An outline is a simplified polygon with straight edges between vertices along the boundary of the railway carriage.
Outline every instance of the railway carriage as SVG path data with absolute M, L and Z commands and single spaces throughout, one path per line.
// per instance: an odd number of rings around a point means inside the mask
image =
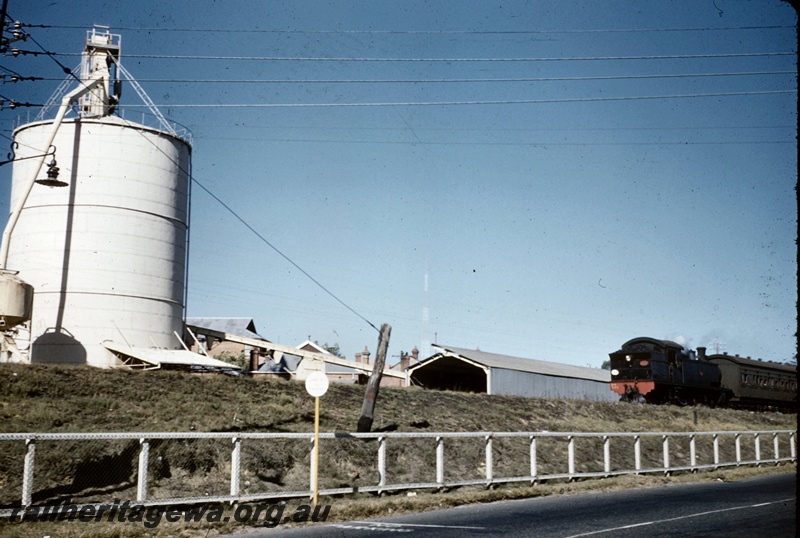
M 739 407 L 756 408 L 784 408 L 791 407 L 796 409 L 797 397 L 797 372 L 794 366 L 768 361 L 760 361 L 727 354 L 714 354 L 707 357 L 708 362 L 716 365 L 720 370 L 722 377 L 722 384 L 731 391 L 730 398 L 731 405 Z

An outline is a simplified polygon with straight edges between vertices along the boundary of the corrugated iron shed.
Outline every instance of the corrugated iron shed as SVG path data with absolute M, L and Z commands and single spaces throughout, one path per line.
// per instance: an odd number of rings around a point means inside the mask
M 553 398 L 561 398 L 609 401 L 617 400 L 609 387 L 610 372 L 603 370 L 554 362 L 530 359 L 442 345 L 437 345 L 438 353 L 408 369 L 410 383 L 434 389 L 457 390 L 493 394 Z

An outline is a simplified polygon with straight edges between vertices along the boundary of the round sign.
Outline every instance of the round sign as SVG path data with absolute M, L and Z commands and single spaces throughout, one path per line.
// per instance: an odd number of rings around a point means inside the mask
M 329 381 L 325 373 L 319 371 L 315 371 L 308 376 L 305 382 L 305 388 L 310 395 L 314 397 L 321 397 L 327 392 L 329 385 Z

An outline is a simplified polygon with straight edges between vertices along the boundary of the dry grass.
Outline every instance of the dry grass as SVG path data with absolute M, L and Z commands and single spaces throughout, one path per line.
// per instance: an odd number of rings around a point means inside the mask
M 88 368 L 0 364 L 0 432 L 161 432 L 168 431 L 247 432 L 310 432 L 313 422 L 313 403 L 301 383 L 227 376 L 199 376 L 170 372 L 107 371 Z M 462 431 L 584 431 L 588 432 L 655 431 L 702 431 L 796 429 L 796 416 L 732 410 L 522 398 L 406 389 L 382 388 L 373 425 L 376 430 L 405 432 Z M 135 471 L 138 441 L 36 443 L 35 500 L 67 495 L 78 500 L 130 497 L 135 491 Z M 467 488 L 443 494 L 368 496 L 333 499 L 332 519 L 351 519 L 468 503 L 612 487 L 638 487 L 678 480 L 727 478 L 749 472 L 738 469 L 673 477 L 638 476 L 529 487 L 505 486 L 490 490 Z M 150 496 L 157 497 L 225 493 L 229 485 L 230 441 L 185 440 L 153 443 L 150 454 Z M 308 489 L 308 443 L 304 441 L 247 441 L 242 454 L 242 493 Z M 341 487 L 376 483 L 375 442 L 325 440 L 321 447 L 321 487 Z M 387 445 L 388 482 L 433 482 L 435 450 L 431 439 L 391 440 Z M 322 400 L 322 431 L 349 432 L 356 428 L 365 388 L 334 384 Z M 114 524 L 100 532 L 98 524 L 74 523 L 54 533 L 44 522 L 0 527 L 3 536 L 144 536 L 141 525 Z M 446 440 L 445 449 L 447 479 L 479 478 L 484 471 L 483 440 Z M 25 446 L 20 443 L 0 442 L 0 506 L 12 507 L 21 489 L 19 471 Z M 527 456 L 527 439 L 495 439 L 495 476 L 514 476 Z M 540 473 L 564 471 L 565 441 L 540 439 Z M 602 460 L 585 462 L 585 454 L 602 454 L 591 440 L 577 439 L 579 471 L 602 470 Z M 612 440 L 612 468 L 631 468 L 632 450 L 626 449 L 624 440 Z M 216 532 L 227 527 L 162 525 L 159 536 Z M 643 441 L 643 465 L 660 462 L 661 447 L 657 439 Z M 670 445 L 673 464 L 688 459 L 688 447 L 677 440 Z M 698 461 L 709 462 L 711 446 L 698 441 Z M 96 474 L 87 484 L 75 480 L 87 466 Z M 761 451 L 770 454 L 771 442 L 763 441 Z
M 301 383 L 276 380 L 212 375 L 201 376 L 163 371 L 150 372 L 101 370 L 84 367 L 27 366 L 0 364 L 0 432 L 166 431 L 308 431 L 313 417 L 313 399 L 307 395 Z M 674 431 L 702 431 L 749 428 L 754 429 L 793 428 L 796 416 L 720 409 L 642 406 L 618 403 L 539 399 L 392 388 L 381 388 L 373 428 L 386 431 L 647 431 L 667 429 Z M 322 400 L 321 428 L 325 431 L 353 431 L 358 421 L 364 392 L 364 387 L 334 384 Z M 698 424 L 694 424 L 693 411 L 698 413 Z

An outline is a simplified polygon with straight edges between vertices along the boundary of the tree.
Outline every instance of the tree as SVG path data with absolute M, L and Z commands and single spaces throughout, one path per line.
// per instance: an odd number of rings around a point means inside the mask
M 610 364 L 610 360 L 605 360 L 601 365 L 601 369 L 609 370 L 611 369 Z
M 224 351 L 215 357 L 219 360 L 230 363 L 237 366 L 243 370 L 249 369 L 249 359 L 243 351 L 237 355 L 235 355 L 228 351 Z
M 330 346 L 327 342 L 321 346 L 321 347 L 333 355 L 340 358 L 344 358 L 344 356 L 341 352 L 338 342 Z M 319 342 L 314 342 L 317 343 Z

